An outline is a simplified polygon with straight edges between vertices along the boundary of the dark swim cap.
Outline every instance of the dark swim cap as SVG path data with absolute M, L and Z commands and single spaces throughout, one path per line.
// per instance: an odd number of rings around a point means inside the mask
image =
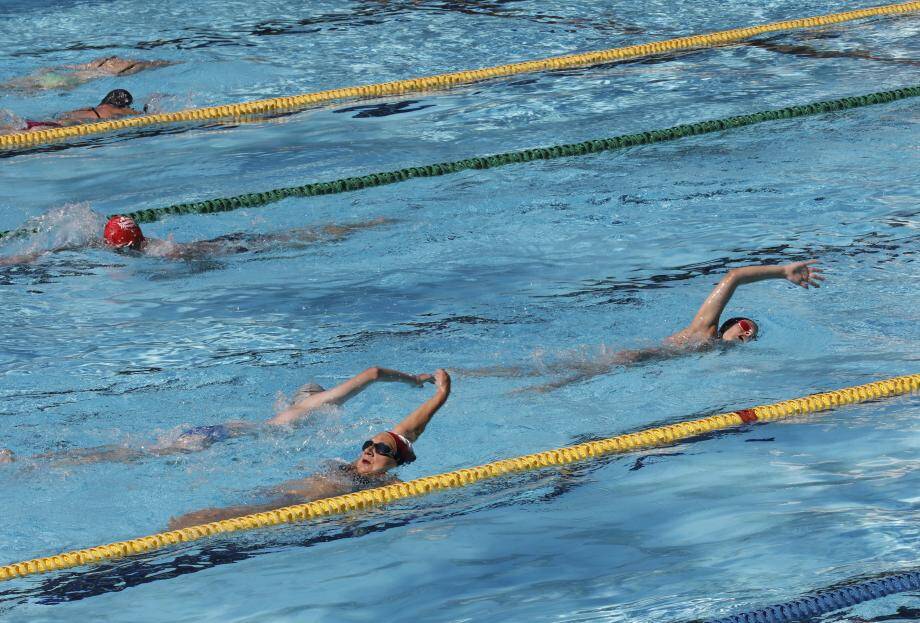
M 111 105 L 120 108 L 129 108 L 133 102 L 133 96 L 126 89 L 114 89 L 107 94 L 100 103 L 100 105 Z

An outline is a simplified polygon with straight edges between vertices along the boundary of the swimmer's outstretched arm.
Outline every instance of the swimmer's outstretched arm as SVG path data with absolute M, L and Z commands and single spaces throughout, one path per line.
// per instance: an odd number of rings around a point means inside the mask
M 695 336 L 714 337 L 718 329 L 719 318 L 738 286 L 768 279 L 785 279 L 806 289 L 810 286 L 818 288 L 824 279 L 821 269 L 813 265 L 819 260 L 809 260 L 784 265 L 750 266 L 733 269 L 727 273 L 702 304 L 689 326 L 671 337 L 672 340 Z
M 279 500 L 263 504 L 242 505 L 220 508 L 209 508 L 170 518 L 168 525 L 168 530 L 176 530 L 192 526 L 214 522 L 277 509 L 288 505 L 305 502 L 307 500 Z
M 341 240 L 355 232 L 395 223 L 397 220 L 384 217 L 379 217 L 370 220 L 340 225 L 331 224 L 322 227 L 321 231 L 324 235 L 329 236 L 335 240 Z
M 42 252 L 34 252 L 30 253 L 3 257 L 0 257 L 0 266 L 5 266 L 31 263 L 38 259 L 42 254 Z
M 51 253 L 69 251 L 82 250 L 84 247 L 77 245 L 68 244 L 40 251 L 36 251 L 12 256 L 0 257 L 0 266 L 27 264 L 34 262 L 47 253 Z
M 419 387 L 425 383 L 433 381 L 433 376 L 426 374 L 414 375 L 395 370 L 375 366 L 365 370 L 352 378 L 330 389 L 313 394 L 294 404 L 266 422 L 271 425 L 291 425 L 302 419 L 312 411 L 325 405 L 340 405 L 363 391 L 372 384 L 376 382 L 401 382 Z
M 148 255 L 177 260 L 190 260 L 211 258 L 261 250 L 278 246 L 297 247 L 324 241 L 339 241 L 358 231 L 393 223 L 397 220 L 381 217 L 372 220 L 340 225 L 327 225 L 320 228 L 310 227 L 295 229 L 277 233 L 261 234 L 238 234 L 185 243 L 180 243 L 149 238 L 143 252 Z
M 416 409 L 393 429 L 394 432 L 404 436 L 411 442 L 415 442 L 424 431 L 428 423 L 435 414 L 448 399 L 451 387 L 451 378 L 444 369 L 437 369 L 433 375 L 419 375 L 432 379 L 437 388 L 434 395 Z

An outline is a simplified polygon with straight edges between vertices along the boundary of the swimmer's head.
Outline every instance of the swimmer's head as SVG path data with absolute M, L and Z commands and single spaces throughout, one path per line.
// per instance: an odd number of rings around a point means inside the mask
M 110 105 L 119 108 L 129 108 L 133 102 L 133 96 L 126 89 L 114 89 L 107 94 L 100 103 L 99 105 Z
M 364 442 L 361 454 L 355 462 L 355 468 L 358 473 L 364 475 L 374 475 L 381 474 L 397 466 L 414 461 L 416 457 L 411 444 L 405 437 L 397 433 L 385 432 L 379 434 Z
M 144 241 L 144 237 L 139 226 L 132 218 L 120 215 L 111 217 L 104 228 L 104 240 L 107 245 L 116 248 L 126 248 L 139 249 Z
M 759 332 L 759 327 L 753 320 L 743 317 L 734 317 L 725 321 L 719 329 L 719 334 L 722 340 L 747 342 L 755 340 Z
M 295 404 L 317 393 L 320 393 L 326 390 L 322 386 L 316 383 L 311 382 L 303 385 L 297 390 L 291 399 L 291 403 Z

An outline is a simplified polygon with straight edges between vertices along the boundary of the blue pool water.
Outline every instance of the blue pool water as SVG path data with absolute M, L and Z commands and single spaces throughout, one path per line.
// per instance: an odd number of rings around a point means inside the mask
M 0 564 L 161 531 L 171 516 L 204 507 L 256 502 L 266 486 L 310 473 L 331 457 L 352 458 L 366 437 L 400 420 L 431 392 L 382 384 L 289 434 L 231 440 L 196 454 L 124 464 L 68 465 L 29 459 L 31 455 L 97 445 L 144 446 L 193 426 L 237 419 L 260 421 L 306 380 L 334 385 L 374 363 L 414 372 L 520 364 L 546 374 L 556 364 L 575 366 L 605 349 L 650 346 L 685 325 L 720 276 L 732 266 L 818 257 L 827 272 L 826 287 L 811 292 L 770 281 L 741 288 L 726 313 L 757 318 L 763 337 L 751 345 L 620 370 L 546 394 L 513 392 L 553 376 L 497 378 L 455 375 L 452 395 L 417 445 L 419 460 L 398 473 L 409 479 L 651 426 L 917 372 L 920 310 L 917 102 L 904 101 L 587 157 L 479 171 L 217 215 L 177 217 L 143 227 L 147 235 L 190 241 L 230 234 L 385 219 L 386 223 L 339 240 L 189 262 L 124 257 L 94 247 L 48 254 L 32 265 L 0 267 L 0 441 L 23 459 L 1 467 Z M 0 584 L 0 619 L 14 621 L 368 621 L 386 614 L 424 621 L 682 621 L 722 616 L 871 574 L 916 568 L 920 543 L 918 399 L 902 397 L 607 460 L 517 476 L 342 518 L 197 542 L 129 560 Z M 71 145 L 0 153 L 0 231 L 35 218 L 43 233 L 0 245 L 0 256 L 90 240 L 101 215 L 542 145 L 571 142 L 920 83 L 920 23 L 916 15 L 876 19 L 640 62 L 523 76 L 402 98 L 340 103 L 262 122 L 96 136 Z M 411 2 L 86 2 L 0 4 L 0 83 L 48 67 L 113 55 L 181 62 L 167 68 L 87 83 L 69 92 L 0 93 L 0 110 L 33 119 L 95 103 L 111 88 L 124 87 L 157 110 L 171 110 L 417 76 L 868 6 L 870 2 L 669 3 Z M 916 594 L 873 601 L 825 620 L 869 620 L 920 609 Z

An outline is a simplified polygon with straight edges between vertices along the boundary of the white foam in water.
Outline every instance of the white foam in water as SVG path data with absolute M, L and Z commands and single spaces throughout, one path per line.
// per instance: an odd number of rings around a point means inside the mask
M 27 127 L 24 119 L 7 109 L 0 109 L 0 134 L 5 133 L 23 130 Z
M 31 231 L 27 236 L 16 236 L 0 243 L 0 255 L 9 255 L 27 253 L 41 253 L 59 250 L 84 248 L 99 244 L 105 221 L 105 216 L 92 210 L 88 203 L 66 204 L 28 220 L 21 226 L 20 230 Z

